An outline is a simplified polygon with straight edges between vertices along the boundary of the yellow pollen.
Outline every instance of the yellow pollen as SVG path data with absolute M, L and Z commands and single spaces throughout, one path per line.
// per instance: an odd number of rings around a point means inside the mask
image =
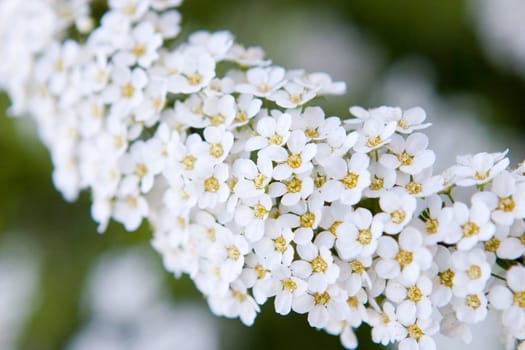
M 264 181 L 266 180 L 266 176 L 262 175 L 263 174 L 257 174 L 253 180 L 254 185 L 257 190 L 260 190 L 264 188 Z
M 525 246 L 525 233 L 524 233 L 519 237 L 521 238 L 519 238 L 522 245 Z
M 301 227 L 308 228 L 310 228 L 314 225 L 315 221 L 315 216 L 314 214 L 310 212 L 307 212 L 300 216 L 300 223 Z
M 416 286 L 412 286 L 407 289 L 407 295 L 408 299 L 414 302 L 418 302 L 422 299 L 423 295 L 420 289 Z
M 341 180 L 342 184 L 344 185 L 346 189 L 352 189 L 356 187 L 358 182 L 359 177 L 360 176 L 352 172 L 348 172 L 346 176 Z
M 188 200 L 190 197 L 190 196 L 186 191 L 182 190 L 179 191 L 181 192 L 179 192 L 182 199 L 184 200 Z
M 138 204 L 137 198 L 133 196 L 129 195 L 126 198 L 126 202 L 129 207 L 132 208 L 136 208 Z
M 479 295 L 473 294 L 467 295 L 466 302 L 467 306 L 475 310 L 476 309 L 478 309 L 481 305 L 481 301 L 478 296 Z
M 384 179 L 382 178 L 373 177 L 375 178 L 371 180 L 370 189 L 374 191 L 377 191 L 383 188 L 384 184 Z
M 135 173 L 138 177 L 142 179 L 143 177 L 147 175 L 148 171 L 148 169 L 144 164 L 140 163 L 136 165 Z
M 96 78 L 95 78 L 98 84 L 99 82 L 99 84 L 103 83 L 107 76 L 107 73 L 103 70 L 99 70 L 96 75 Z
M 315 305 L 327 305 L 330 300 L 330 296 L 326 291 L 322 293 L 314 293 L 314 301 Z
M 350 266 L 351 268 L 353 273 L 360 274 L 361 274 L 366 270 L 365 267 L 361 261 L 357 260 L 353 260 L 350 262 Z
M 238 179 L 234 177 L 230 179 L 227 182 L 228 186 L 233 193 L 233 191 L 238 181 Z
M 186 222 L 185 218 L 181 217 L 178 217 L 176 221 L 177 221 L 177 226 L 178 224 L 179 228 L 184 229 L 186 226 Z
M 210 155 L 211 155 L 216 158 L 220 158 L 224 153 L 224 151 L 222 145 L 219 143 L 214 143 L 216 144 L 211 144 L 209 150 Z
M 326 183 L 327 179 L 327 177 L 322 175 L 319 175 L 319 174 L 315 177 L 314 181 L 314 185 L 316 188 L 320 188 L 321 187 Z
M 319 134 L 317 130 L 312 128 L 307 128 L 304 133 L 307 137 L 312 139 L 315 138 L 319 137 Z
M 196 159 L 193 155 L 189 154 L 183 158 L 182 163 L 183 167 L 187 170 L 193 170 Z
M 437 232 L 439 223 L 437 219 L 434 219 L 430 218 L 425 221 L 425 226 L 427 233 L 432 234 L 438 233 Z
M 373 236 L 372 237 L 372 232 L 368 229 L 361 229 L 363 230 L 359 230 L 357 240 L 360 244 L 365 245 L 367 245 L 371 243 Z
M 247 298 L 246 294 L 240 292 L 235 290 L 232 290 L 232 294 L 233 296 L 237 301 L 241 303 L 245 301 Z
M 241 254 L 238 248 L 234 246 L 230 246 L 226 248 L 228 258 L 235 261 L 239 259 Z
M 389 324 L 391 321 L 389 317 L 386 313 L 383 312 L 381 315 L 381 319 L 382 323 L 387 324 Z
M 60 59 L 58 59 L 55 63 L 55 70 L 58 72 L 62 72 L 64 69 L 64 64 L 62 60 Z
M 142 44 L 137 44 L 133 46 L 132 51 L 133 55 L 139 58 L 143 56 L 146 52 L 146 47 Z
M 293 177 L 287 184 L 287 191 L 290 193 L 297 193 L 301 191 L 302 187 L 302 181 L 299 179 L 295 177 Z
M 342 222 L 340 221 L 336 221 L 330 226 L 329 230 L 331 234 L 335 237 L 337 237 L 337 230 L 338 226 L 342 224 Z
M 297 105 L 298 104 L 300 104 L 302 99 L 301 100 L 301 95 L 299 94 L 294 94 L 290 96 L 290 102 Z
M 472 265 L 468 268 L 467 273 L 468 277 L 472 280 L 478 279 L 481 277 L 482 273 L 481 268 L 477 265 Z
M 210 241 L 214 242 L 216 239 L 216 233 L 215 229 L 211 228 L 210 227 L 207 231 L 207 236 Z
M 357 308 L 359 304 L 359 302 L 358 298 L 354 296 L 351 296 L 347 298 L 347 304 L 352 308 Z
M 478 234 L 480 229 L 478 225 L 471 221 L 468 221 L 467 223 L 462 226 L 462 230 L 464 238 L 465 237 L 471 237 Z
M 314 272 L 320 273 L 324 273 L 327 270 L 328 266 L 327 264 L 322 257 L 318 256 L 312 260 L 311 263 L 312 268 Z
M 486 171 L 480 171 L 475 173 L 474 178 L 479 181 L 482 181 L 488 178 L 489 177 L 489 173 Z
M 400 224 L 405 220 L 406 216 L 405 210 L 399 209 L 397 210 L 396 210 L 390 214 L 392 222 L 396 224 Z
M 283 139 L 282 136 L 276 133 L 269 138 L 269 143 L 275 145 L 281 145 L 283 143 Z
M 165 101 L 161 98 L 160 97 L 156 97 L 152 99 L 152 105 L 155 110 L 160 111 L 164 106 Z
M 515 203 L 512 196 L 511 196 L 504 198 L 500 198 L 498 204 L 498 210 L 504 211 L 505 212 L 511 212 L 513 211 L 515 207 Z
M 220 186 L 219 187 L 219 182 L 216 178 L 212 176 L 204 180 L 204 187 L 206 192 L 215 192 L 219 190 Z
M 127 5 L 123 10 L 124 14 L 128 16 L 131 16 L 135 14 L 136 10 L 136 6 L 134 5 Z
M 300 154 L 290 154 L 286 162 L 289 167 L 293 169 L 295 169 L 299 168 L 302 164 L 302 159 Z
M 286 279 L 281 281 L 281 282 L 283 290 L 290 292 L 294 292 L 296 290 L 297 286 L 295 282 L 290 278 Z
M 125 83 L 121 88 L 121 95 L 125 98 L 131 98 L 134 94 L 135 90 L 133 86 L 129 83 Z
M 370 148 L 374 148 L 378 146 L 382 143 L 382 140 L 380 136 L 374 136 L 376 137 L 369 136 L 367 140 L 367 147 Z
M 188 82 L 191 86 L 195 86 L 201 84 L 202 80 L 202 76 L 198 73 L 194 73 L 186 78 Z
M 192 113 L 200 115 L 204 114 L 203 113 L 203 106 L 202 104 L 198 104 L 194 106 L 191 111 L 192 111 Z
M 264 93 L 268 93 L 270 91 L 270 87 L 265 83 L 261 84 L 258 87 L 259 92 Z
M 263 268 L 263 266 L 259 264 L 257 264 L 254 269 L 256 273 L 258 279 L 260 279 L 264 278 L 267 272 L 267 270 Z
M 410 264 L 413 260 L 413 254 L 412 252 L 401 249 L 400 249 L 395 258 L 401 267 L 404 267 Z
M 409 326 L 408 325 L 407 330 L 409 337 L 418 341 L 423 337 L 424 333 L 421 329 L 420 327 L 415 324 L 413 324 Z
M 282 236 L 281 236 L 273 240 L 274 248 L 277 251 L 281 253 L 283 253 L 288 249 L 286 239 Z
M 264 219 L 268 212 L 268 211 L 264 206 L 259 203 L 254 206 L 253 211 L 254 216 L 259 219 Z
M 421 192 L 422 188 L 421 184 L 411 181 L 405 187 L 405 188 L 409 194 L 414 195 L 418 194 Z
M 402 166 L 408 166 L 412 164 L 413 160 L 414 157 L 406 152 L 406 151 L 401 152 L 403 153 L 398 154 L 398 156 L 397 157 Z
M 523 291 L 519 292 L 515 292 L 513 298 L 513 303 L 519 307 L 520 308 L 525 309 L 525 292 Z
M 492 237 L 492 238 L 485 242 L 484 246 L 486 251 L 489 252 L 496 252 L 500 245 L 500 241 L 498 238 L 494 237 Z
M 405 120 L 401 119 L 397 122 L 397 125 L 401 128 L 406 130 L 408 129 L 408 125 Z
M 439 273 L 438 274 L 440 281 L 441 284 L 449 288 L 452 288 L 453 286 L 453 281 L 455 274 L 452 270 L 449 269 Z
M 240 123 L 245 122 L 248 118 L 247 113 L 245 111 L 241 111 L 237 113 L 234 120 L 235 122 Z
M 221 114 L 217 114 L 211 118 L 211 122 L 210 122 L 212 126 L 217 126 L 222 125 L 225 121 L 225 117 Z

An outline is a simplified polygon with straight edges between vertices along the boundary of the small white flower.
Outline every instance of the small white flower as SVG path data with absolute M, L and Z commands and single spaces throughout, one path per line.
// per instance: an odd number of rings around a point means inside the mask
M 295 108 L 306 103 L 312 99 L 316 96 L 316 91 L 309 89 L 302 85 L 297 84 L 292 82 L 288 82 L 282 86 L 282 88 L 276 91 L 270 96 L 268 98 L 275 101 L 277 105 L 278 105 L 284 108 Z
M 323 293 L 329 285 L 335 282 L 339 275 L 339 268 L 333 261 L 333 257 L 328 248 L 324 247 L 318 247 L 312 243 L 308 244 L 297 246 L 297 250 L 301 259 L 293 262 L 291 266 L 294 275 L 308 282 L 308 290 L 313 292 Z
M 236 88 L 238 92 L 250 94 L 260 97 L 268 97 L 275 91 L 280 88 L 286 83 L 285 76 L 285 70 L 280 67 L 269 67 L 265 68 L 257 67 L 256 68 L 252 68 L 247 71 L 246 76 L 247 83 L 238 84 Z
M 377 149 L 389 142 L 396 129 L 396 125 L 395 121 L 389 122 L 371 118 L 366 120 L 365 119 L 362 129 L 358 129 L 359 137 L 354 147 L 355 150 L 360 153 L 367 153 Z
M 314 186 L 313 180 L 308 173 L 297 175 L 293 175 L 290 179 L 279 182 L 272 182 L 269 186 L 268 193 L 272 198 L 281 197 L 281 204 L 288 206 L 296 205 L 301 199 L 305 199 L 312 194 Z
M 473 249 L 467 252 L 458 251 L 451 255 L 451 268 L 454 273 L 452 290 L 455 296 L 463 297 L 468 294 L 479 293 L 483 291 L 492 271 L 485 252 L 480 249 Z
M 488 153 L 484 152 L 473 155 L 458 156 L 457 161 L 458 165 L 454 166 L 454 172 L 457 177 L 456 184 L 459 186 L 467 186 L 478 185 L 486 183 L 492 179 L 498 174 L 507 168 L 509 163 L 509 159 L 505 157 L 508 151 L 498 153 Z
M 398 169 L 406 174 L 413 175 L 420 173 L 424 169 L 433 165 L 435 160 L 435 155 L 433 151 L 426 149 L 428 145 L 428 137 L 420 133 L 415 133 L 408 136 L 406 140 L 401 136 L 396 134 L 392 135 L 391 141 L 387 147 L 392 154 L 383 154 L 380 159 L 381 164 L 386 167 L 392 169 Z
M 452 306 L 455 311 L 456 316 L 459 321 L 464 322 L 468 324 L 473 324 L 478 323 L 485 320 L 488 311 L 487 306 L 487 299 L 483 293 L 471 293 L 473 294 L 468 294 L 462 297 L 454 297 L 451 303 Z
M 137 64 L 142 67 L 147 68 L 158 58 L 158 54 L 157 50 L 162 46 L 162 38 L 160 34 L 156 33 L 153 25 L 149 22 L 142 22 L 135 27 L 131 32 L 127 47 L 123 50 L 119 51 L 113 58 L 113 59 L 117 66 L 125 65 L 126 66 L 130 66 Z
M 400 232 L 406 224 L 411 221 L 414 212 L 416 208 L 416 199 L 405 192 L 401 190 L 392 190 L 394 191 L 385 192 L 380 198 L 379 203 L 383 213 L 379 213 L 378 217 L 382 219 L 384 224 L 384 231 L 389 234 L 396 234 Z
M 225 203 L 230 193 L 230 190 L 226 182 L 228 178 L 229 170 L 227 164 L 217 164 L 208 173 L 201 178 L 195 180 L 197 190 L 199 194 L 198 206 L 202 209 L 215 207 L 216 203 Z
M 183 93 L 187 94 L 196 92 L 208 85 L 211 80 L 215 75 L 215 60 L 208 54 L 203 53 L 202 50 L 189 48 L 177 51 L 166 56 L 163 61 L 163 68 L 167 73 L 167 88 L 170 93 Z
M 275 109 L 271 111 L 272 116 L 264 116 L 258 120 L 256 128 L 257 135 L 250 138 L 246 144 L 246 151 L 252 151 L 262 149 L 270 145 L 281 146 L 287 142 L 290 135 L 290 130 L 292 119 L 291 115 L 286 113 L 281 113 Z
M 381 221 L 373 217 L 369 210 L 362 208 L 357 208 L 350 216 L 348 221 L 342 223 L 336 228 L 337 239 L 335 244 L 339 257 L 346 261 L 359 256 L 368 257 L 375 253 L 378 243 L 378 239 L 382 234 L 383 225 Z
M 420 107 L 414 107 L 407 110 L 403 111 L 403 115 L 397 122 L 397 132 L 405 134 L 411 133 L 416 130 L 420 130 L 429 127 L 432 123 L 423 123 L 426 118 L 426 112 Z

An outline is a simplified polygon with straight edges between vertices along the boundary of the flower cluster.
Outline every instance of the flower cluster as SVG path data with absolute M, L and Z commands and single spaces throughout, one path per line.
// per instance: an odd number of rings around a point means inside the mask
M 271 299 L 278 314 L 286 315 L 292 311 L 307 315 L 309 325 L 339 336 L 347 349 L 358 346 L 353 330 L 364 322 L 372 326 L 372 340 L 383 345 L 398 341 L 400 349 L 435 349 L 434 335 L 438 333 L 470 341 L 470 326 L 485 320 L 489 306 L 503 311 L 502 321 L 511 342 L 525 344 L 525 269 L 522 264 L 525 251 L 525 164 L 511 171 L 506 153 L 482 153 L 457 157 L 457 163 L 439 174 L 433 171 L 436 154 L 428 148 L 426 113 L 419 107 L 403 110 L 396 107 L 350 108 L 351 118 L 328 116 L 315 102 L 318 96 L 344 93 L 345 83 L 335 82 L 326 74 L 285 69 L 271 64 L 260 48 L 237 45 L 229 32 L 196 32 L 175 48 L 172 40 L 179 32 L 179 0 L 109 0 L 106 13 L 99 19 L 90 17 L 89 1 L 7 0 L 0 5 L 0 11 L 11 24 L 0 29 L 0 49 L 7 54 L 5 69 L 0 70 L 0 86 L 11 96 L 14 112 L 33 115 L 42 139 L 50 150 L 54 166 L 53 181 L 67 200 L 74 200 L 81 190 L 90 189 L 93 198 L 92 215 L 102 232 L 112 218 L 133 232 L 145 219 L 153 226 L 153 247 L 162 255 L 166 269 L 176 275 L 189 274 L 215 314 L 240 318 L 247 326 L 253 323 L 261 305 Z M 476 189 L 469 202 L 454 201 L 454 194 L 460 188 Z M 73 31 L 79 39 L 68 38 Z

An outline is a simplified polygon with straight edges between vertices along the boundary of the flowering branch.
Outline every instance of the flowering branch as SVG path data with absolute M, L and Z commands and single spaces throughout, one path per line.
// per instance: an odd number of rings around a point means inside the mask
M 326 74 L 285 69 L 271 64 L 259 47 L 246 48 L 235 43 L 230 32 L 196 32 L 176 48 L 169 44 L 179 33 L 180 14 L 174 9 L 181 0 L 111 0 L 101 19 L 90 17 L 89 1 L 8 1 L 0 3 L 0 49 L 6 56 L 0 72 L 0 87 L 10 95 L 14 114 L 29 114 L 36 120 L 41 139 L 50 150 L 54 167 L 53 182 L 67 200 L 74 200 L 82 189 L 92 190 L 92 214 L 102 232 L 112 218 L 134 232 L 145 218 L 153 227 L 153 247 L 163 256 L 165 268 L 177 276 L 188 274 L 207 299 L 214 314 L 237 318 L 251 326 L 261 306 L 272 297 L 276 312 L 284 316 L 292 311 L 308 315 L 309 325 L 339 336 L 346 348 L 358 347 L 353 330 L 364 322 L 372 327 L 372 341 L 383 344 L 399 342 L 399 349 L 435 349 L 433 336 L 439 333 L 471 341 L 470 326 L 485 319 L 489 306 L 503 311 L 502 322 L 512 341 L 522 344 L 525 337 L 525 234 L 525 164 L 511 171 L 505 153 L 482 153 L 457 157 L 457 164 L 436 175 L 432 169 L 436 156 L 428 147 L 426 113 L 419 107 L 403 110 L 397 107 L 349 108 L 354 119 L 329 116 L 313 103 L 318 96 L 344 93 L 345 83 L 335 82 Z M 453 198 L 452 189 L 472 188 L 476 191 L 467 204 Z M 81 33 L 82 41 L 67 37 L 71 32 Z

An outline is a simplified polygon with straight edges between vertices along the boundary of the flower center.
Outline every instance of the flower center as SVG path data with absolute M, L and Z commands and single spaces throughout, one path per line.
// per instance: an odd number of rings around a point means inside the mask
M 467 306 L 475 310 L 479 308 L 481 305 L 481 301 L 478 296 L 479 295 L 473 294 L 467 295 L 466 302 Z
M 401 249 L 400 249 L 395 258 L 401 267 L 404 267 L 412 263 L 413 259 L 413 254 L 412 252 Z
M 369 148 L 373 148 L 379 146 L 382 142 L 382 140 L 380 136 L 369 136 L 367 140 L 367 147 Z
M 523 309 L 525 309 L 525 292 L 523 291 L 519 292 L 514 293 L 514 295 L 513 300 L 514 304 Z
M 438 274 L 440 281 L 441 284 L 449 288 L 452 288 L 453 286 L 453 281 L 455 274 L 452 270 L 449 269 L 439 273 Z
M 187 170 L 193 170 L 196 159 L 193 155 L 189 154 L 187 155 L 186 155 L 182 161 L 182 163 L 183 167 Z
M 290 193 L 297 193 L 301 191 L 302 187 L 302 181 L 299 179 L 295 177 L 294 177 L 288 182 L 287 187 L 287 191 Z
M 281 135 L 274 133 L 269 139 L 269 143 L 275 145 L 281 145 L 283 143 L 283 139 Z
M 414 157 L 406 152 L 406 151 L 401 152 L 403 153 L 398 154 L 398 156 L 397 157 L 402 166 L 408 166 L 412 164 L 413 160 Z
M 510 197 L 501 198 L 499 199 L 498 206 L 498 210 L 500 210 L 506 212 L 511 212 L 513 211 L 515 207 L 515 203 L 512 196 L 508 196 Z
M 392 222 L 395 224 L 400 224 L 405 220 L 406 216 L 405 210 L 399 209 L 397 210 L 396 210 L 390 214 Z
M 195 73 L 190 75 L 186 78 L 188 82 L 191 86 L 195 86 L 201 84 L 202 81 L 202 77 L 199 73 Z
M 428 218 L 425 222 L 425 226 L 426 230 L 429 234 L 433 234 L 437 233 L 438 225 L 439 224 L 437 219 Z
M 367 245 L 371 243 L 373 236 L 370 230 L 368 229 L 361 229 L 363 230 L 359 230 L 357 240 L 360 244 L 365 245 Z
M 307 228 L 311 228 L 314 225 L 315 221 L 315 216 L 314 214 L 310 212 L 307 212 L 300 216 L 300 223 L 301 227 Z
M 299 168 L 302 164 L 302 159 L 300 154 L 290 154 L 286 162 L 289 167 L 293 169 L 295 169 Z
M 475 223 L 471 221 L 468 221 L 467 223 L 462 226 L 462 230 L 464 238 L 465 237 L 471 237 L 478 234 L 480 229 L 478 225 Z
M 257 190 L 259 190 L 263 189 L 264 185 L 264 182 L 266 178 L 267 177 L 261 174 L 257 174 L 253 180 L 254 185 Z
M 297 286 L 295 282 L 290 278 L 286 279 L 281 281 L 281 283 L 284 291 L 293 292 L 296 290 Z
M 211 144 L 209 150 L 210 155 L 211 155 L 216 158 L 220 158 L 224 153 L 224 151 L 222 145 L 219 143 L 214 143 L 216 144 Z
M 420 327 L 415 324 L 413 324 L 409 326 L 408 325 L 407 330 L 408 334 L 410 338 L 412 338 L 418 341 L 423 337 L 424 333 L 421 329 Z
M 357 308 L 359 304 L 359 302 L 358 298 L 354 296 L 351 296 L 347 298 L 347 304 L 352 308 Z
M 254 269 L 256 273 L 258 279 L 260 279 L 264 278 L 267 272 L 267 270 L 263 268 L 263 266 L 261 264 L 257 264 Z
M 356 187 L 358 182 L 359 177 L 360 176 L 352 172 L 348 172 L 347 174 L 341 181 L 346 188 L 347 189 L 352 189 Z
M 370 189 L 374 191 L 377 191 L 383 188 L 384 184 L 384 179 L 382 178 L 373 177 L 375 178 L 371 180 Z
M 264 219 L 268 212 L 268 211 L 262 204 L 258 203 L 253 208 L 253 213 L 255 217 L 262 220 L 263 219 Z
M 306 136 L 310 138 L 315 138 L 319 137 L 319 135 L 318 131 L 314 128 L 307 128 L 304 133 L 305 133 Z
M 414 195 L 415 195 L 421 192 L 422 188 L 421 184 L 411 181 L 405 187 L 405 188 L 409 194 Z
M 365 267 L 363 263 L 361 261 L 357 260 L 353 260 L 350 262 L 350 266 L 351 268 L 353 273 L 360 274 L 361 274 L 365 271 Z
M 311 263 L 312 268 L 314 272 L 320 273 L 324 273 L 327 269 L 328 268 L 328 264 L 326 263 L 322 257 L 318 256 L 312 260 Z
M 486 171 L 479 171 L 475 173 L 474 178 L 479 181 L 482 181 L 488 178 L 489 177 L 489 173 Z
M 481 277 L 482 273 L 480 266 L 476 265 L 472 265 L 468 268 L 467 273 L 468 277 L 472 280 L 478 279 Z
M 243 293 L 236 290 L 232 290 L 232 294 L 235 299 L 240 303 L 244 302 L 247 298 L 247 295 Z
M 245 111 L 241 111 L 237 113 L 234 120 L 235 122 L 240 123 L 245 122 L 248 118 L 247 113 Z
M 334 237 L 337 237 L 337 230 L 338 226 L 342 224 L 342 222 L 340 221 L 334 221 L 334 223 L 330 226 L 329 231 Z
M 212 126 L 217 126 L 221 125 L 225 122 L 225 118 L 222 114 L 218 114 L 214 116 L 213 116 L 210 123 L 211 123 Z
M 125 98 L 131 98 L 134 94 L 135 89 L 134 88 L 130 83 L 125 83 L 121 88 L 121 95 Z
M 498 238 L 494 237 L 492 237 L 492 238 L 485 242 L 484 246 L 486 251 L 488 252 L 492 252 L 492 253 L 496 252 L 500 245 L 500 241 Z
M 228 258 L 234 261 L 238 260 L 241 254 L 237 247 L 233 246 L 229 246 L 226 250 L 227 250 L 227 254 Z
M 407 295 L 408 299 L 415 302 L 419 302 L 422 298 L 423 295 L 420 289 L 416 286 L 412 286 L 407 289 Z
M 145 55 L 146 51 L 146 47 L 142 44 L 137 44 L 133 46 L 132 51 L 133 55 L 139 58 Z
M 315 177 L 314 181 L 314 185 L 316 188 L 320 188 L 321 187 L 326 183 L 327 179 L 327 177 L 319 174 Z
M 326 291 L 322 293 L 314 293 L 314 301 L 315 305 L 327 305 L 330 300 L 330 296 Z
M 273 241 L 274 247 L 275 250 L 281 253 L 284 253 L 287 249 L 287 244 L 286 239 L 282 236 L 280 236 Z
M 206 192 L 215 192 L 219 190 L 219 184 L 218 180 L 214 177 L 213 176 L 204 180 L 204 187 Z
M 148 171 L 148 169 L 144 164 L 140 163 L 136 165 L 135 174 L 141 179 L 147 175 Z

